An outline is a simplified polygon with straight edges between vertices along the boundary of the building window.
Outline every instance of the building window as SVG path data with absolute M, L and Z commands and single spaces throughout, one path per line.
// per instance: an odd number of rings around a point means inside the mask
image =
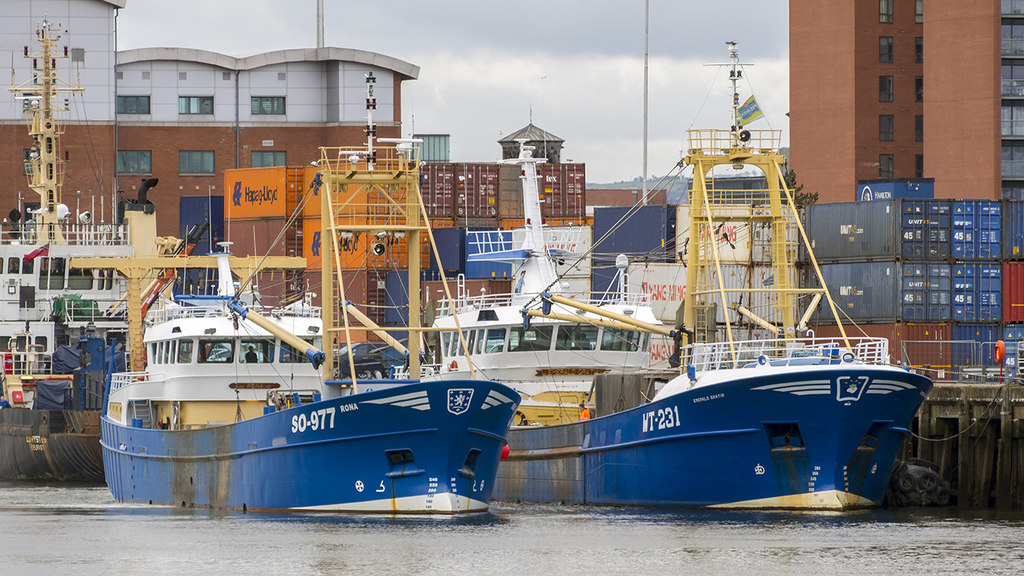
M 183 81 L 187 80 L 187 72 L 180 72 L 179 71 L 178 76 L 179 81 Z
M 879 63 L 893 63 L 893 37 L 889 36 L 879 37 Z
M 179 151 L 179 174 L 214 174 L 214 151 Z
M 878 177 L 881 179 L 892 179 L 894 172 L 894 159 L 892 154 L 883 154 L 879 156 L 879 172 Z
M 915 63 L 923 63 L 923 37 L 915 37 L 914 41 L 915 53 Z
M 151 72 L 149 71 L 142 71 L 141 76 L 142 80 L 150 80 L 151 78 Z
M 251 113 L 254 115 L 281 115 L 285 114 L 285 97 L 257 97 L 255 96 L 251 98 Z
M 213 114 L 213 104 L 214 100 L 212 96 L 181 96 L 179 99 L 179 114 Z
M 879 141 L 893 141 L 894 137 L 894 115 L 879 115 Z
M 131 150 L 122 150 L 117 152 L 117 174 L 152 174 L 151 159 L 151 151 Z
M 1024 106 L 1003 106 L 1001 109 L 1001 135 L 1004 137 L 1019 137 L 1024 136 Z
M 924 158 L 922 154 L 915 154 L 915 178 L 924 178 Z
M 923 115 L 915 115 L 915 141 L 919 142 L 923 142 Z
M 281 166 L 286 166 L 286 151 L 252 151 L 251 156 L 251 167 L 255 168 Z
M 879 23 L 893 23 L 893 0 L 879 0 Z
M 923 23 L 923 0 L 915 0 L 915 23 Z
M 915 77 L 915 102 L 923 102 L 923 77 Z
M 892 102 L 894 97 L 893 92 L 893 76 L 879 76 L 879 102 Z
M 150 114 L 150 96 L 117 96 L 116 106 L 117 105 L 117 114 Z
M 1024 178 L 1024 146 L 1008 145 L 1003 145 L 1002 150 L 1001 174 L 1003 178 L 1012 178 L 1017 179 Z
M 222 80 L 226 81 L 230 81 L 232 76 L 231 72 L 222 72 Z

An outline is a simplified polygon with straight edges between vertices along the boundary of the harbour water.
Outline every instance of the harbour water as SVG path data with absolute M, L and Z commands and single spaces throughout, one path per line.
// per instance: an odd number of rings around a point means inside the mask
M 495 503 L 490 513 L 461 517 L 383 517 L 309 514 L 271 515 L 116 504 L 105 486 L 0 483 L 0 572 L 6 576 L 80 574 L 184 575 L 195 574 L 424 574 L 604 575 L 617 574 L 827 575 L 832 574 L 1020 574 L 1024 565 L 1024 546 L 1020 546 L 1024 513 L 935 509 L 874 510 L 851 513 L 808 513 L 686 510 L 654 510 Z

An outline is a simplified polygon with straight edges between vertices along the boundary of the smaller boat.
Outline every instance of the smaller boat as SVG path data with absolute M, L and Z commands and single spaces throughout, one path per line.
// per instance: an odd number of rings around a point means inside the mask
M 439 363 L 426 378 L 440 381 L 473 377 L 473 373 L 512 386 L 523 396 L 516 424 L 521 425 L 552 425 L 578 421 L 581 405 L 593 399 L 595 375 L 638 372 L 649 364 L 650 334 L 606 321 L 608 317 L 625 316 L 652 326 L 660 324 L 643 294 L 629 294 L 623 281 L 619 291 L 592 302 L 590 293 L 570 293 L 556 273 L 556 261 L 580 258 L 575 249 L 580 243 L 581 227 L 551 228 L 542 223 L 538 182 L 537 164 L 548 160 L 533 157 L 534 148 L 521 142 L 520 157 L 507 162 L 521 165 L 526 228 L 509 231 L 468 231 L 467 243 L 477 245 L 469 260 L 511 262 L 514 293 L 467 296 L 460 290 L 458 299 L 441 301 L 432 327 L 441 331 Z M 543 294 L 555 294 L 589 305 L 586 310 L 549 302 L 549 313 L 524 325 L 523 310 L 541 304 Z

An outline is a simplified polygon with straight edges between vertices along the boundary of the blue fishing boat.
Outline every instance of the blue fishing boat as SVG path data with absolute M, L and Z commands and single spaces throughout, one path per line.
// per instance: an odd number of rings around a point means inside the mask
M 881 505 L 898 450 L 910 433 L 911 421 L 932 386 L 931 380 L 892 363 L 886 339 L 855 337 L 847 333 L 813 256 L 812 245 L 799 222 L 794 196 L 786 182 L 779 130 L 746 130 L 743 125 L 757 118 L 749 105 L 742 112 L 736 82 L 743 76 L 735 43 L 729 43 L 734 100 L 731 130 L 691 130 L 684 164 L 692 168 L 693 184 L 689 199 L 688 259 L 685 266 L 686 286 L 681 325 L 675 327 L 653 326 L 554 294 L 544 294 L 523 312 L 524 327 L 536 318 L 567 317 L 553 314 L 556 306 L 577 308 L 580 323 L 599 315 L 605 327 L 611 322 L 672 337 L 679 374 L 660 381 L 650 403 L 575 423 L 549 427 L 517 427 L 509 433 L 510 454 L 499 470 L 495 499 L 613 505 L 820 509 L 843 509 Z M 737 223 L 762 225 L 766 242 L 762 253 L 771 255 L 771 280 L 755 288 L 730 285 L 723 277 L 720 254 L 731 239 L 719 231 Z M 765 174 L 764 190 L 732 190 L 724 180 L 716 180 L 716 169 L 734 170 L 753 166 Z M 825 307 L 840 326 L 841 338 L 816 338 L 805 324 L 819 306 Z M 809 279 L 799 283 L 794 264 L 798 243 L 810 260 Z M 753 340 L 733 338 L 739 329 L 762 337 Z
M 315 192 L 322 200 L 324 227 L 333 237 L 324 243 L 322 287 L 328 306 L 314 306 L 310 298 L 278 310 L 261 310 L 243 281 L 236 289 L 229 254 L 217 254 L 216 297 L 178 297 L 150 313 L 145 334 L 146 369 L 115 374 L 110 382 L 101 429 L 105 476 L 116 501 L 265 512 L 308 511 L 375 513 L 460 513 L 487 510 L 507 433 L 520 398 L 507 386 L 482 379 L 427 383 L 418 381 L 418 337 L 409 337 L 410 380 L 334 380 L 336 361 L 353 362 L 350 345 L 345 359 L 336 343 L 352 342 L 349 316 L 360 314 L 345 303 L 343 282 L 334 283 L 333 253 L 346 224 L 362 231 L 376 226 L 380 236 L 400 232 L 410 246 L 419 246 L 420 233 L 426 229 L 414 221 L 399 225 L 386 208 L 393 200 L 402 214 L 418 214 L 418 169 L 415 149 L 402 142 L 397 147 L 354 151 L 323 150 Z M 366 212 L 368 195 L 376 192 L 386 186 L 388 200 L 372 201 L 373 214 Z M 410 266 L 418 267 L 418 250 L 410 250 Z M 394 339 L 375 327 L 382 337 Z

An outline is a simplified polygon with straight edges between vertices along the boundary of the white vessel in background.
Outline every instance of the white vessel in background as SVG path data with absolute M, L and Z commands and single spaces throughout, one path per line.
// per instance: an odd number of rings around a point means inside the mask
M 643 295 L 626 292 L 625 262 L 620 263 L 619 293 L 599 302 L 589 302 L 589 294 L 570 294 L 556 273 L 556 261 L 581 257 L 574 252 L 581 232 L 579 228 L 547 228 L 542 222 L 536 165 L 547 160 L 533 157 L 533 148 L 522 143 L 519 158 L 509 161 L 521 165 L 526 228 L 512 231 L 467 231 L 467 245 L 478 245 L 468 260 L 511 262 L 513 293 L 475 296 L 460 294 L 451 307 L 442 299 L 433 326 L 440 331 L 440 363 L 429 378 L 438 380 L 483 378 L 505 383 L 523 395 L 516 424 L 555 424 L 578 421 L 581 404 L 592 400 L 595 375 L 618 373 L 634 373 L 648 366 L 651 335 L 606 320 L 621 315 L 649 324 L 660 324 Z M 586 311 L 556 303 L 550 304 L 551 316 L 524 321 L 524 310 L 539 305 L 544 294 L 571 299 L 589 307 Z

